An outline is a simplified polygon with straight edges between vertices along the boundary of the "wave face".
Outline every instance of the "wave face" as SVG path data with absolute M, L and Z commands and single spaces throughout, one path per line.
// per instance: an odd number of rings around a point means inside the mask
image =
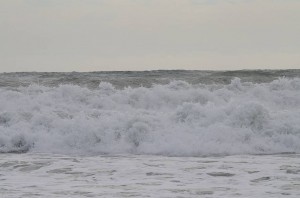
M 180 80 L 171 81 L 163 84 L 154 84 L 148 87 L 131 87 L 117 88 L 110 82 L 101 82 L 97 88 L 92 89 L 82 86 L 64 84 L 52 87 L 34 84 L 11 89 L 6 87 L 0 88 L 0 152 L 41 152 L 83 154 L 118 154 L 122 153 L 143 154 L 155 154 L 173 156 L 198 156 L 244 154 L 267 154 L 287 152 L 300 152 L 300 78 L 280 78 L 266 83 L 242 82 L 240 78 L 233 78 L 229 84 L 222 84 L 218 83 L 208 84 L 199 83 L 195 84 Z

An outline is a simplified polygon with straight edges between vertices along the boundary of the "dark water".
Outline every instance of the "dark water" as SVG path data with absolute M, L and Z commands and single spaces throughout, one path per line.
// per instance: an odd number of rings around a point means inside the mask
M 66 73 L 58 72 L 31 72 L 9 73 L 0 73 L 0 87 L 13 88 L 21 86 L 28 86 L 31 84 L 36 84 L 46 86 L 55 87 L 61 84 L 69 84 L 87 87 L 92 89 L 97 88 L 102 81 L 109 82 L 117 88 L 121 88 L 129 86 L 132 87 L 149 87 L 155 84 L 166 84 L 173 80 L 182 80 L 191 84 L 210 84 L 214 83 L 219 84 L 229 84 L 234 77 L 240 78 L 242 82 L 253 82 L 255 83 L 270 82 L 280 77 L 293 78 L 300 77 L 300 70 L 292 69 L 294 70 L 249 70 L 227 71 L 203 71 L 181 70 L 167 70 L 145 71 L 123 71 L 101 72 L 70 72 Z

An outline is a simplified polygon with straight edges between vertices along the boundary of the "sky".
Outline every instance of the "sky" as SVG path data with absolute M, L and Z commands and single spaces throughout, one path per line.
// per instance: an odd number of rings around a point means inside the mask
M 86 71 L 137 70 L 177 69 L 206 70 L 268 69 L 300 69 L 300 0 L 0 0 L 0 72 L 47 71 L 51 72 Z

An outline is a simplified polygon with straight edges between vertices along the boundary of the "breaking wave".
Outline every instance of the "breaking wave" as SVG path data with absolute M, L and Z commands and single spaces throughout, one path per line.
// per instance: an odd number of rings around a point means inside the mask
M 74 85 L 61 85 L 57 87 L 50 87 L 35 85 L 11 90 L 0 88 L 0 152 L 40 152 L 86 154 L 118 154 L 122 153 L 145 154 L 155 154 L 173 156 L 192 156 L 215 155 L 248 154 L 267 154 L 287 152 L 300 152 L 300 78 L 291 79 L 283 78 L 266 83 L 241 82 L 240 78 L 234 78 L 229 85 L 218 85 L 190 84 L 184 81 L 174 81 L 164 85 L 154 85 L 148 88 L 144 87 L 117 89 L 111 84 L 107 82 L 102 82 L 97 89 L 90 89 Z

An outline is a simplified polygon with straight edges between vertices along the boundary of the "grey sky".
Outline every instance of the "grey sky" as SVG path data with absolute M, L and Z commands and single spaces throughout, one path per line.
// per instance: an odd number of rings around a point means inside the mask
M 78 71 L 123 70 L 183 69 L 216 69 L 220 70 L 231 69 L 272 69 L 300 68 L 300 0 L 295 0 L 0 0 L 0 72 L 25 71 Z

